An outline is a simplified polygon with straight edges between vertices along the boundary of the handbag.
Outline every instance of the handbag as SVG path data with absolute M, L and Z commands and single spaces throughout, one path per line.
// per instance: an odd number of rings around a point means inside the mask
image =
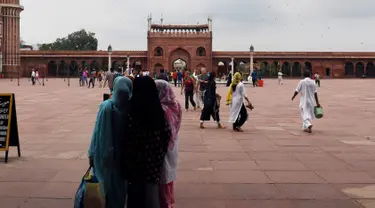
M 81 182 L 75 195 L 74 208 L 104 208 L 105 206 L 105 200 L 102 194 L 101 195 L 100 184 L 99 182 L 94 174 L 94 170 L 92 166 L 90 166 L 83 177 Z
M 322 118 L 324 114 L 323 115 L 323 111 L 322 107 L 315 106 L 314 109 L 314 113 L 316 118 L 318 119 Z

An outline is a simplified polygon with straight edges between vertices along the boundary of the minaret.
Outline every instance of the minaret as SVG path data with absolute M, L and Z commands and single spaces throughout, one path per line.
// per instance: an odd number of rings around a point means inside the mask
M 209 31 L 212 32 L 212 18 L 209 16 L 207 20 L 208 20 Z
M 160 22 L 163 27 L 163 14 L 161 14 L 161 17 Z
M 147 18 L 148 22 L 148 31 L 151 31 L 152 18 L 152 14 L 151 14 L 149 15 L 148 16 L 148 20 Z
M 0 0 L 0 16 L 1 14 L 0 23 L 0 40 L 1 38 L 0 47 L 1 62 L 0 65 L 0 73 L 4 73 L 8 77 L 17 77 L 21 69 L 20 52 L 20 14 L 23 10 L 23 6 L 21 6 L 19 0 Z

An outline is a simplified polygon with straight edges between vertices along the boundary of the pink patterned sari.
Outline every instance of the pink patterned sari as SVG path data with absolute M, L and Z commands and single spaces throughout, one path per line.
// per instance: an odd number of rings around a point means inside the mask
M 175 95 L 169 83 L 163 80 L 157 80 L 155 81 L 159 94 L 159 98 L 167 120 L 170 126 L 171 132 L 171 140 L 170 140 L 163 170 L 162 169 L 161 183 L 159 187 L 160 193 L 159 191 L 160 208 L 173 208 L 175 203 L 174 196 L 174 181 L 176 176 L 177 166 L 178 148 L 176 144 L 177 140 L 178 132 L 180 128 L 182 115 L 182 110 L 180 105 L 176 99 Z

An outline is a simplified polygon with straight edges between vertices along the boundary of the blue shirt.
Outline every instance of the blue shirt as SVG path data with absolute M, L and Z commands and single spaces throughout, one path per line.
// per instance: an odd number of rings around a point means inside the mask
M 180 72 L 177 73 L 177 78 L 178 80 L 182 80 L 182 73 Z
M 251 75 L 253 80 L 256 80 L 257 78 L 257 74 L 254 70 Z

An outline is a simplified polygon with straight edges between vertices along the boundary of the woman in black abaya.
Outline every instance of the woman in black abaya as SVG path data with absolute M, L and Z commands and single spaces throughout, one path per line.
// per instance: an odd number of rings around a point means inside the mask
M 213 72 L 211 72 L 208 79 L 207 84 L 207 90 L 205 91 L 204 98 L 204 107 L 202 110 L 200 118 L 200 128 L 205 128 L 203 124 L 204 124 L 204 121 L 210 121 L 210 117 L 212 117 L 215 122 L 216 120 L 218 128 L 222 129 L 225 128 L 220 122 L 219 110 L 221 97 L 220 95 L 216 93 L 216 88 L 215 75 L 217 75 Z
M 128 191 L 128 197 L 127 208 L 159 208 L 159 186 L 161 170 L 171 137 L 170 127 L 164 113 L 164 111 L 161 105 L 156 85 L 153 79 L 148 76 L 134 78 L 130 115 L 130 140 L 126 146 L 127 152 L 126 158 L 127 162 L 126 166 L 129 174 L 127 178 L 129 182 Z

